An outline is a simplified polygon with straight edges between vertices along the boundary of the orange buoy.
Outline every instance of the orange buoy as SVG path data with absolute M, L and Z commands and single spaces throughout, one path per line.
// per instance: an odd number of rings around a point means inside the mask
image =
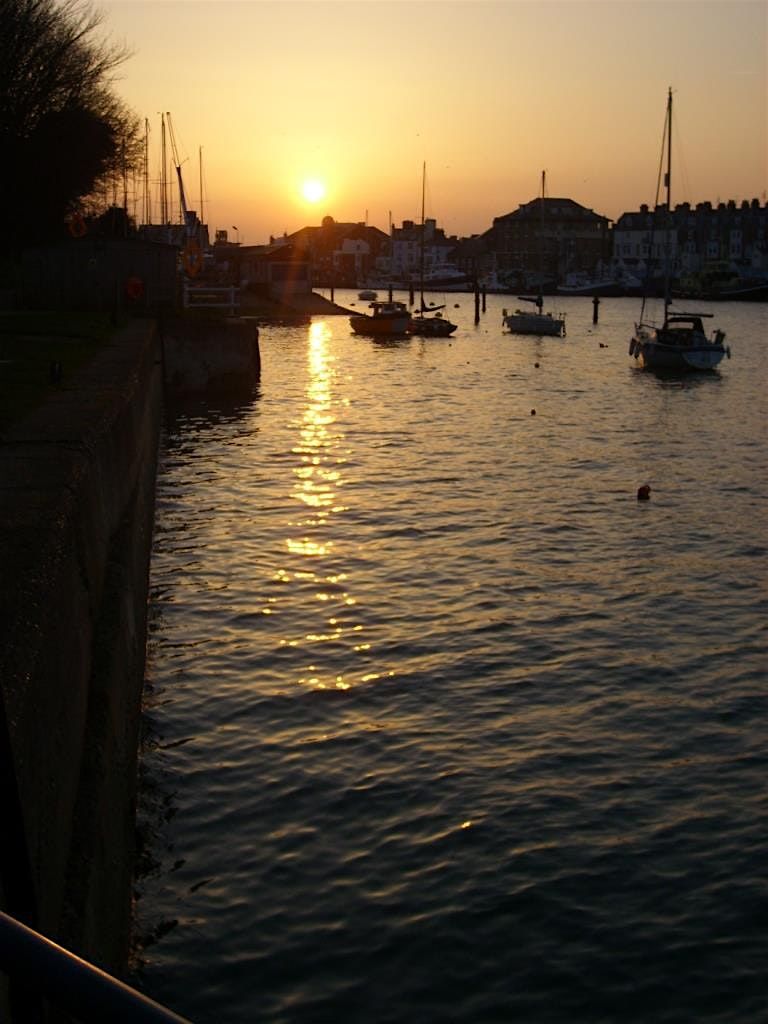
M 639 487 L 637 493 L 637 500 L 649 500 L 650 496 L 651 488 L 649 484 L 644 484 Z
M 83 237 L 87 232 L 87 226 L 84 218 L 81 213 L 77 212 L 69 216 L 67 223 L 68 231 L 72 237 Z
M 196 239 L 190 238 L 187 242 L 184 252 L 183 261 L 186 274 L 191 277 L 195 277 L 201 272 L 203 265 L 203 258 L 200 246 Z
M 128 299 L 132 301 L 137 301 L 142 298 L 144 291 L 143 281 L 135 275 L 128 278 L 125 284 L 125 292 Z

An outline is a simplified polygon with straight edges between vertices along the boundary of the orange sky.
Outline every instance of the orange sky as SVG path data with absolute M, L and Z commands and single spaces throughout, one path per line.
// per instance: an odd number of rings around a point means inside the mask
M 365 221 L 387 231 L 389 220 L 420 219 L 422 161 L 427 163 L 427 213 L 450 233 L 465 235 L 486 231 L 494 219 L 538 194 L 542 168 L 547 170 L 547 194 L 568 197 L 611 219 L 654 199 L 667 89 L 675 92 L 674 202 L 765 198 L 768 187 L 768 5 L 762 0 L 604 0 L 540 0 L 533 2 L 378 0 L 99 0 L 104 33 L 134 51 L 114 82 L 117 93 L 150 125 L 155 179 L 159 176 L 160 111 L 171 111 L 190 205 L 200 209 L 198 148 L 202 149 L 204 216 L 211 229 L 237 227 L 240 241 L 253 244 L 332 215 L 337 220 Z M 312 203 L 301 194 L 307 178 L 322 183 L 326 195 Z

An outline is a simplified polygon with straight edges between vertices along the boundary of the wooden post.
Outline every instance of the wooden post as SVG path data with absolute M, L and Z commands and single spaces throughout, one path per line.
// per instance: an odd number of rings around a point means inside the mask
M 482 312 L 485 313 L 486 311 L 486 288 L 487 287 L 483 286 L 482 291 Z
M 474 296 L 475 313 L 474 320 L 475 325 L 479 324 L 480 318 L 480 291 L 477 279 L 475 279 Z
M 594 325 L 598 323 L 598 310 L 600 302 L 599 296 L 595 295 L 592 300 L 593 306 L 593 317 L 592 321 Z

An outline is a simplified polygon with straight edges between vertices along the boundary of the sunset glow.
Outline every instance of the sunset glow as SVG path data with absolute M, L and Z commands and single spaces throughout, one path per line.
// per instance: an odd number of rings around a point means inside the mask
M 139 118 L 150 121 L 151 180 L 157 188 L 160 145 L 159 110 L 172 111 L 191 207 L 202 210 L 211 231 L 236 224 L 251 244 L 322 221 L 322 217 L 380 227 L 420 217 L 422 163 L 427 165 L 426 213 L 450 234 L 465 236 L 489 230 L 492 222 L 536 197 L 541 169 L 546 167 L 548 195 L 568 198 L 613 220 L 654 200 L 661 124 L 668 87 L 674 89 L 678 156 L 675 202 L 766 201 L 768 147 L 767 5 L 749 0 L 601 2 L 597 0 L 460 0 L 453 2 L 378 0 L 263 0 L 249 3 L 212 0 L 101 0 L 104 32 L 134 53 L 117 73 L 116 92 Z M 545 38 L 553 60 L 542 60 L 540 41 Z M 205 166 L 198 175 L 197 148 L 202 147 Z M 416 61 L 412 44 L 427 39 Z

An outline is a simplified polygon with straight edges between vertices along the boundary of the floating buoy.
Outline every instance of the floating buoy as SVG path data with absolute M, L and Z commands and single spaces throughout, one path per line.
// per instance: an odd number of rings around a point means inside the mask
M 540 364 L 537 362 L 533 364 L 535 368 L 539 368 Z
M 599 346 L 601 348 L 605 348 L 608 346 L 600 341 Z
M 535 416 L 536 415 L 536 411 L 535 409 L 531 409 L 531 416 Z
M 637 500 L 649 500 L 650 496 L 651 488 L 649 484 L 644 484 L 639 487 L 637 493 Z

